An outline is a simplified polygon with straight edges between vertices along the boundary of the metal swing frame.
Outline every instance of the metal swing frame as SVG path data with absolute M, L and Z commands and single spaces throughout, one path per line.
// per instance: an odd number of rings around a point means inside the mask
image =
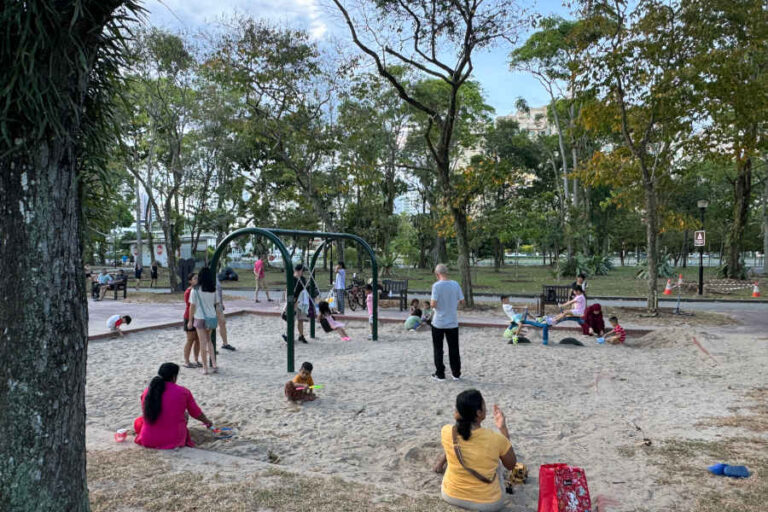
M 228 248 L 231 241 L 243 236 L 260 236 L 266 238 L 276 246 L 282 255 L 286 277 L 286 292 L 287 350 L 287 370 L 290 374 L 295 371 L 294 331 L 295 313 L 292 298 L 295 285 L 291 255 L 280 237 L 285 236 L 317 238 L 325 239 L 316 250 L 312 258 L 309 270 L 310 274 L 310 287 L 316 287 L 314 276 L 315 266 L 319 256 L 326 245 L 331 241 L 342 239 L 350 240 L 358 243 L 368 254 L 371 261 L 373 296 L 372 341 L 378 341 L 378 265 L 374 251 L 366 241 L 357 235 L 346 233 L 294 230 L 273 228 L 249 227 L 239 229 L 226 236 L 217 246 L 210 263 L 211 270 L 217 275 L 221 258 Z M 310 337 L 315 338 L 315 318 L 310 318 Z M 211 333 L 214 350 L 216 350 L 216 329 Z

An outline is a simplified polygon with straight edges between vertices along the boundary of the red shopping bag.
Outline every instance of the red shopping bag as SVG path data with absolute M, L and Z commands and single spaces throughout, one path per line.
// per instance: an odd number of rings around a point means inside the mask
M 565 464 L 549 464 L 540 466 L 539 479 L 539 495 L 538 512 L 591 512 L 591 502 L 585 473 L 583 469 Z

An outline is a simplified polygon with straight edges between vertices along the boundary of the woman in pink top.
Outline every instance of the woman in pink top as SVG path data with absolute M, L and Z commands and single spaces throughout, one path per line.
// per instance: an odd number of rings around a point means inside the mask
M 202 422 L 208 428 L 212 423 L 204 414 L 195 401 L 190 391 L 186 388 L 176 384 L 179 366 L 173 363 L 164 363 L 159 367 L 158 376 L 154 377 L 141 396 L 143 415 L 134 420 L 134 429 L 136 433 L 135 443 L 148 448 L 163 449 L 172 449 L 185 446 L 193 447 L 195 443 L 191 440 L 187 427 L 188 415 Z

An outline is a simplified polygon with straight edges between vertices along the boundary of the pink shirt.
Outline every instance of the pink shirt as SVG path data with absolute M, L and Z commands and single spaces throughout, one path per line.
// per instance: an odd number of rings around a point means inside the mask
M 197 417 L 203 412 L 196 403 L 191 392 L 186 388 L 171 382 L 166 382 L 162 400 L 161 414 L 154 423 L 150 424 L 145 420 L 134 442 L 147 448 L 164 449 L 172 449 L 185 446 L 193 447 L 194 443 L 191 439 L 186 424 L 185 411 L 188 411 L 190 416 Z M 142 410 L 145 398 L 148 392 L 148 387 L 141 396 Z
M 258 279 L 262 279 L 265 277 L 265 273 L 263 269 L 264 265 L 264 262 L 260 259 L 254 262 L 253 272 L 256 274 Z
M 581 316 L 584 314 L 586 307 L 586 297 L 582 294 L 575 297 L 575 301 L 572 307 L 572 313 L 577 316 Z
M 371 293 L 367 295 L 366 300 L 366 305 L 369 317 L 373 315 L 373 293 Z

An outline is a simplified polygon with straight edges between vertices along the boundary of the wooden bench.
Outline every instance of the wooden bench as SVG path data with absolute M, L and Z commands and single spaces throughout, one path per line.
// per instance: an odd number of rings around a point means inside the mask
M 557 305 L 568 301 L 569 300 L 572 288 L 570 285 L 542 285 L 542 292 L 537 301 L 537 315 L 541 316 L 545 314 L 545 306 L 549 304 L 552 305 Z
M 381 293 L 380 297 L 383 299 L 397 298 L 399 303 L 399 310 L 402 311 L 408 309 L 407 298 L 408 280 L 400 280 L 384 279 L 381 283 Z
M 117 300 L 119 291 L 122 290 L 123 294 L 123 299 L 127 298 L 127 278 L 125 279 L 119 279 L 121 280 L 116 279 L 109 285 L 109 290 L 114 290 L 114 300 Z

